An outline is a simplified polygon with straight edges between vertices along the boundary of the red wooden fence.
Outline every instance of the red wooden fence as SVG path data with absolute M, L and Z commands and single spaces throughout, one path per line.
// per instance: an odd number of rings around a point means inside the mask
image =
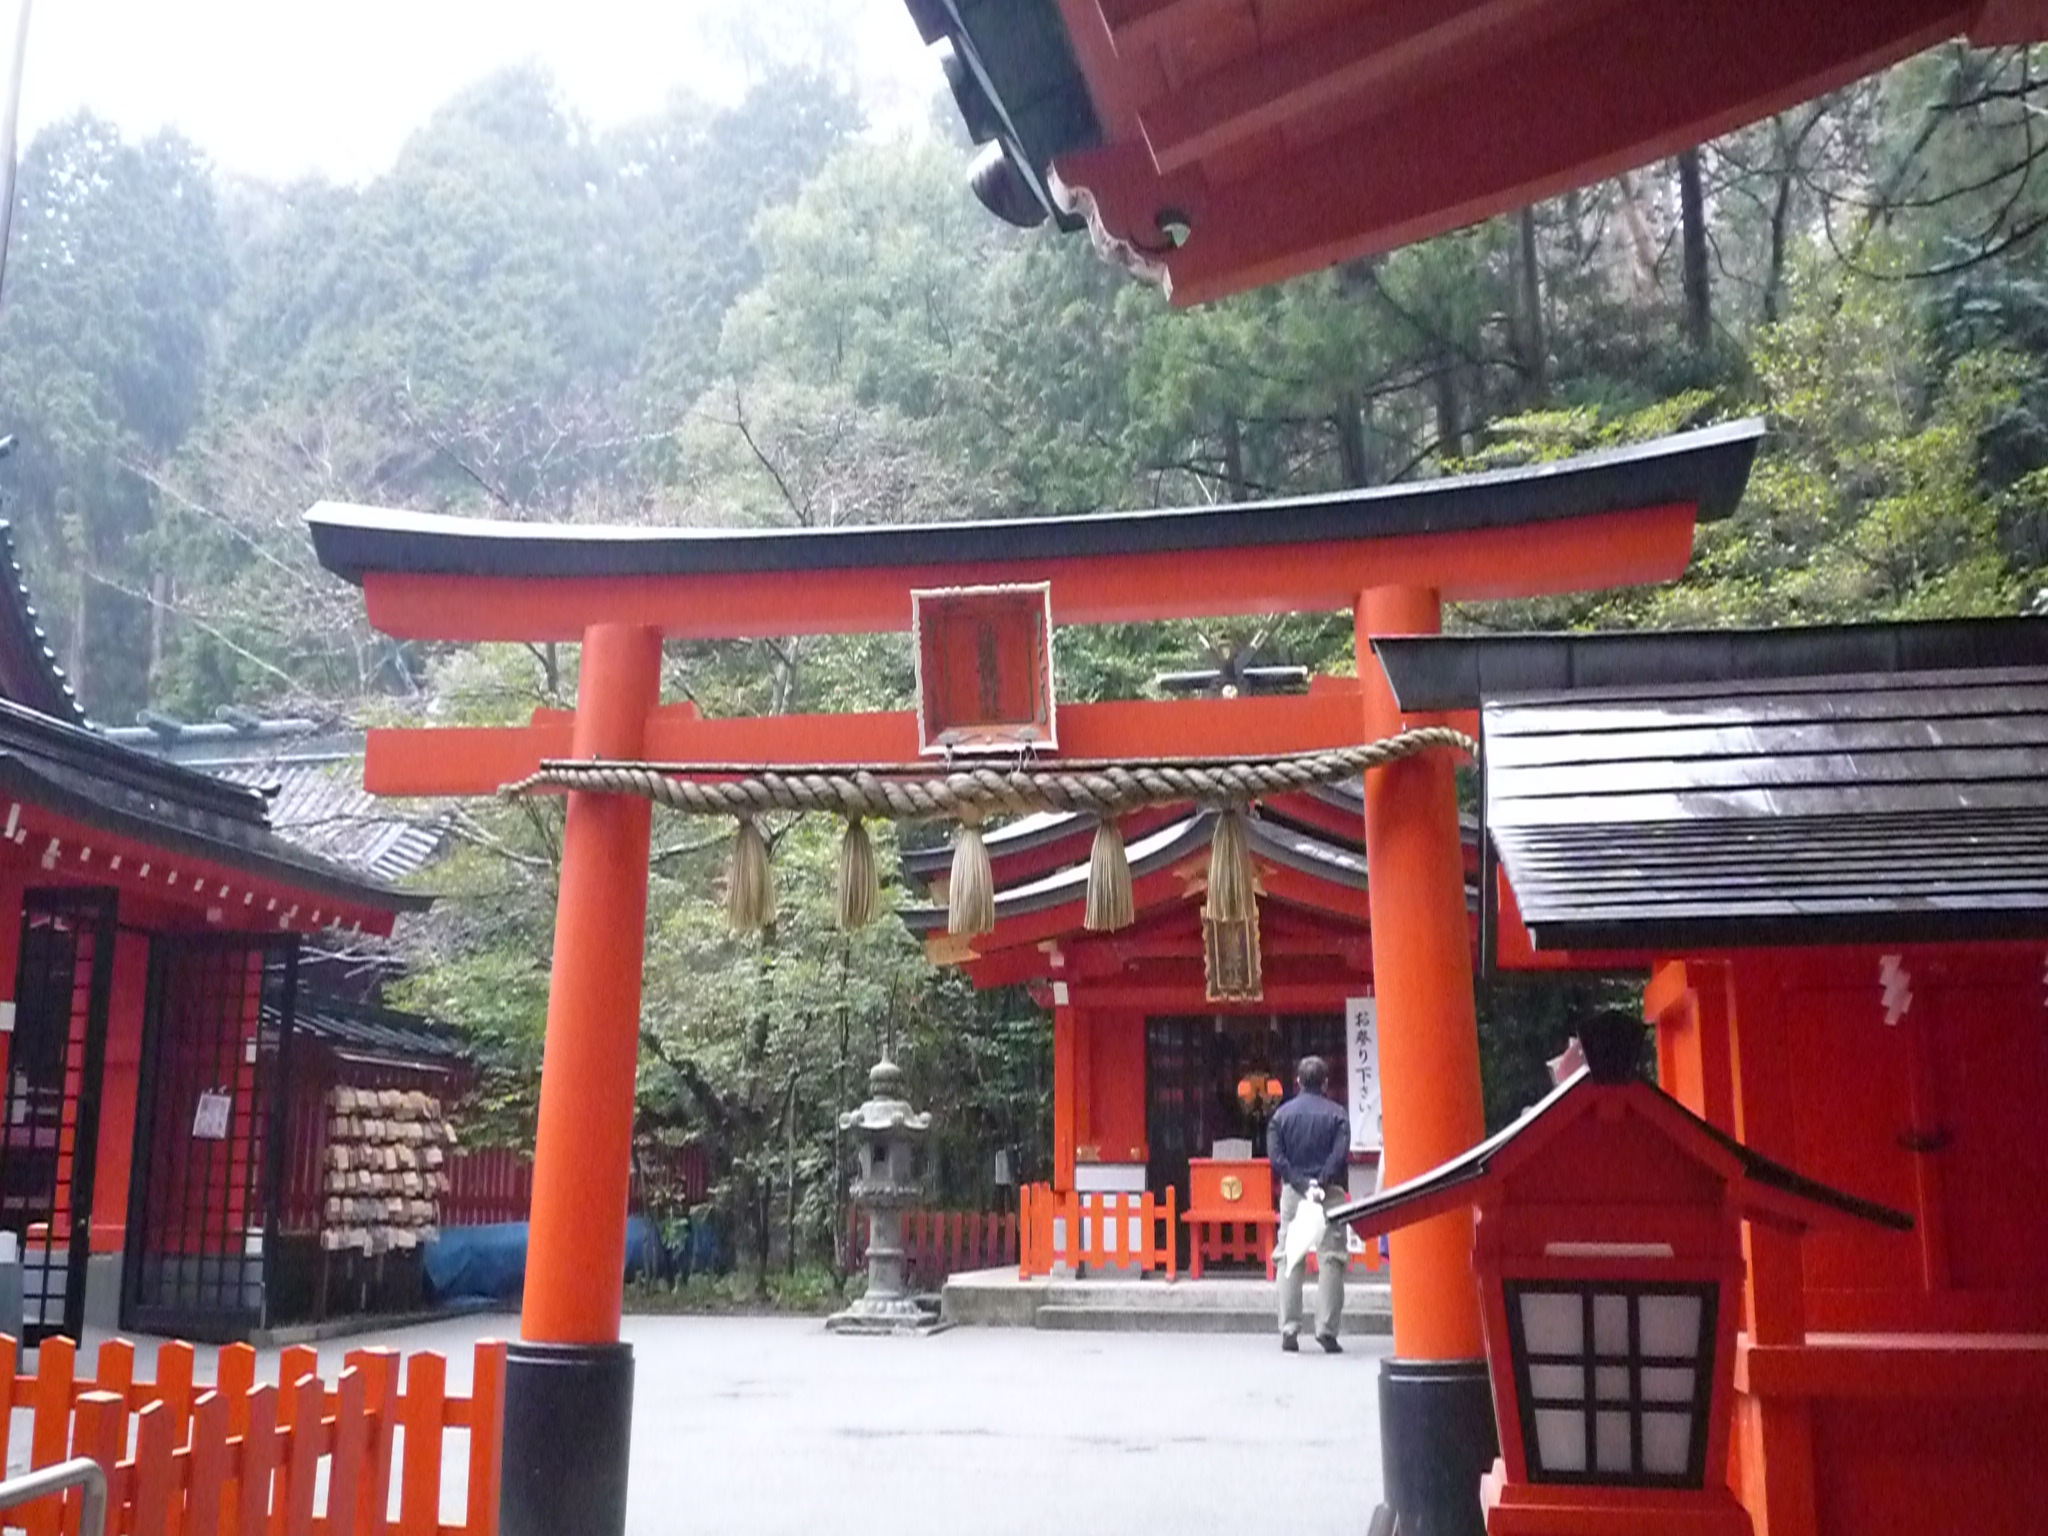
M 5 1462 L 14 1408 L 32 1409 L 30 1468 L 88 1455 L 101 1464 L 109 1479 L 108 1536 L 497 1536 L 505 1345 L 486 1341 L 476 1347 L 471 1395 L 447 1395 L 445 1357 L 424 1351 L 403 1360 L 393 1349 L 353 1350 L 332 1390 L 318 1376 L 317 1351 L 301 1347 L 283 1351 L 277 1383 L 255 1383 L 256 1352 L 245 1344 L 221 1349 L 213 1388 L 194 1385 L 194 1347 L 176 1341 L 158 1347 L 154 1382 L 135 1379 L 135 1349 L 124 1340 L 101 1345 L 95 1379 L 77 1379 L 75 1347 L 61 1337 L 43 1343 L 34 1375 L 16 1374 L 13 1340 L 0 1341 L 0 1462 Z M 454 1524 L 440 1520 L 444 1430 L 470 1430 L 464 1519 Z M 80 1500 L 43 1499 L 6 1513 L 5 1530 L 47 1536 L 76 1531 Z
M 1020 1234 L 1019 1273 L 1022 1278 L 1046 1275 L 1063 1266 L 1074 1271 L 1086 1266 L 1160 1270 L 1172 1279 L 1177 1273 L 1177 1214 L 1175 1189 L 1169 1186 L 1162 1200 L 1149 1192 L 1127 1194 L 1058 1192 L 1045 1184 L 1020 1187 Z
M 913 1282 L 927 1288 L 937 1287 L 955 1272 L 1009 1266 L 1018 1260 L 1018 1222 L 1015 1213 L 919 1210 L 904 1213 L 904 1243 Z M 849 1212 L 848 1233 L 852 1266 L 864 1265 L 869 1231 L 866 1215 L 856 1209 Z
M 533 1169 L 531 1155 L 509 1147 L 461 1148 L 449 1158 L 444 1170 L 450 1183 L 440 1198 L 440 1226 L 472 1226 L 528 1220 L 531 1201 Z M 645 1211 L 649 1197 L 668 1207 L 703 1199 L 709 1185 L 709 1163 L 704 1149 L 695 1143 L 678 1146 L 644 1143 L 635 1148 L 632 1176 L 631 1209 Z
M 448 1188 L 440 1196 L 440 1225 L 445 1226 L 474 1226 L 528 1220 L 532 1189 L 532 1161 L 529 1155 L 503 1146 L 457 1150 L 447 1161 Z

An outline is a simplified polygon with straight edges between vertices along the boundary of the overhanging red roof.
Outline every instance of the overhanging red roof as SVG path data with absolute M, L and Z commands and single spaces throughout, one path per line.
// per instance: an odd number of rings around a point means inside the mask
M 945 63 L 971 133 L 1009 158 L 1009 187 L 992 160 L 977 165 L 975 187 L 989 206 L 1019 222 L 1040 197 L 1082 214 L 1122 259 L 1161 278 L 1177 303 L 1199 302 L 1438 234 L 1675 153 L 1811 98 L 1958 34 L 1983 45 L 2048 39 L 2048 3 L 2038 0 L 1374 0 L 907 0 L 928 39 L 949 50 Z

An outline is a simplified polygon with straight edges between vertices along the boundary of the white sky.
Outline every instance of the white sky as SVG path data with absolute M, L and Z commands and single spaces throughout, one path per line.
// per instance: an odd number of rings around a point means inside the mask
M 21 144 L 40 128 L 85 106 L 136 135 L 174 125 L 226 170 L 276 180 L 314 172 L 357 181 L 387 168 L 406 136 L 461 87 L 503 67 L 533 61 L 551 70 L 570 105 L 601 128 L 654 111 L 679 86 L 720 101 L 737 97 L 745 71 L 707 38 L 706 26 L 734 13 L 770 30 L 801 12 L 794 0 L 262 0 L 35 0 L 22 101 Z M 873 115 L 919 121 L 941 78 L 900 0 L 803 0 L 806 7 L 845 13 Z M 11 42 L 18 0 L 0 0 L 0 56 Z

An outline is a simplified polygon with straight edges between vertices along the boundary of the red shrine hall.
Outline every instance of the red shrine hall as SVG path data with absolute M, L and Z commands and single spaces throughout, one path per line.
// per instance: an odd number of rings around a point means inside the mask
M 1046 1186 L 1055 1195 L 1172 1193 L 1180 1231 L 1152 1268 L 1232 1259 L 1262 1270 L 1270 1255 L 1274 1196 L 1266 1163 L 1265 1122 L 1293 1088 L 1294 1065 L 1306 1054 L 1320 1055 L 1331 1065 L 1331 1097 L 1353 1107 L 1353 1184 L 1363 1194 L 1375 1185 L 1380 1148 L 1379 1099 L 1362 788 L 1345 782 L 1261 800 L 1246 826 L 1261 899 L 1249 954 L 1221 957 L 1202 909 L 1217 812 L 1166 806 L 1124 818 L 1135 908 L 1130 926 L 1098 933 L 1085 925 L 1093 817 L 1049 813 L 1021 818 L 987 836 L 997 886 L 994 930 L 969 939 L 947 933 L 948 849 L 907 852 L 902 868 L 936 903 L 903 914 L 937 963 L 959 965 L 979 987 L 1026 984 L 1053 1019 L 1053 1163 Z M 1026 1232 L 1023 1259 L 1027 1274 L 1089 1261 L 1053 1251 L 1042 1233 Z M 1466 823 L 1467 908 L 1477 914 L 1477 844 Z M 1354 679 L 1325 677 L 1312 684 L 1318 696 L 1356 700 Z M 1201 1222 L 1205 1210 L 1251 1225 L 1242 1235 Z
M 456 1045 L 421 1022 L 343 997 L 309 998 L 303 948 L 389 932 L 397 915 L 427 903 L 279 836 L 263 792 L 163 761 L 92 728 L 47 647 L 0 523 L 0 756 L 0 1240 L 21 1262 L 25 1342 L 95 1326 L 218 1340 L 356 1305 L 374 1287 L 352 1262 L 323 1243 L 327 1092 L 353 1082 L 449 1097 L 460 1063 Z

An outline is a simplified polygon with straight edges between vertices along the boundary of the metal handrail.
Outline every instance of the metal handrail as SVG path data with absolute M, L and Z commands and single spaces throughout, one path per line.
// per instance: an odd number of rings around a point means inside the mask
M 108 1498 L 108 1486 L 105 1472 L 99 1463 L 89 1458 L 75 1458 L 0 1482 L 0 1510 L 10 1509 L 43 1497 L 69 1492 L 75 1488 L 83 1489 L 82 1510 L 78 1536 L 104 1536 Z

